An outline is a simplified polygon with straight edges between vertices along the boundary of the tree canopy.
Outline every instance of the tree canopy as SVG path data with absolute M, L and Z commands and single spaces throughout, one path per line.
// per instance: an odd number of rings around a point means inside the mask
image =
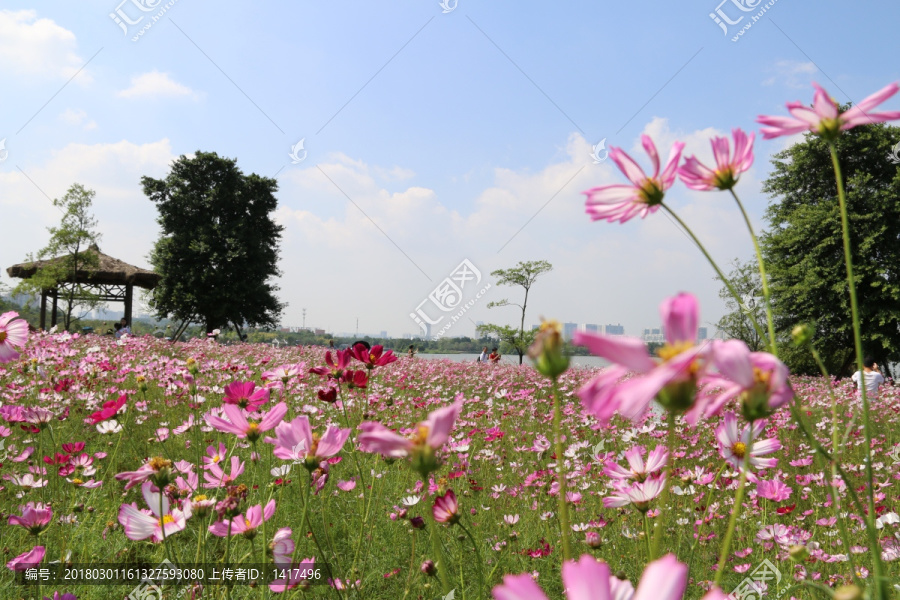
M 530 345 L 534 340 L 534 332 L 525 330 L 524 326 L 528 297 L 531 288 L 541 275 L 552 270 L 552 266 L 547 260 L 538 261 L 521 261 L 514 267 L 507 269 L 500 269 L 493 271 L 491 275 L 498 278 L 497 285 L 506 285 L 523 287 L 525 293 L 522 303 L 518 304 L 505 299 L 489 303 L 488 308 L 507 306 L 515 306 L 521 310 L 520 326 L 517 331 L 514 327 L 492 324 L 481 325 L 477 328 L 478 334 L 495 336 L 518 354 L 520 365 L 523 361 L 523 357 Z
M 773 159 L 774 170 L 764 184 L 763 190 L 776 200 L 769 206 L 766 216 L 770 226 L 761 241 L 771 280 L 772 299 L 777 329 L 785 336 L 795 324 L 808 323 L 816 328 L 814 343 L 832 373 L 846 376 L 853 360 L 853 338 L 836 183 L 827 144 L 817 137 L 808 134 L 805 140 L 777 154 Z M 887 159 L 895 140 L 900 139 L 900 128 L 877 124 L 857 127 L 843 133 L 836 141 L 846 186 L 852 250 L 865 353 L 874 357 L 881 365 L 895 361 L 900 350 L 900 168 Z M 812 364 L 788 361 L 793 370 L 812 371 Z
M 98 254 L 89 250 L 91 246 L 96 244 L 101 236 L 96 230 L 97 222 L 90 210 L 96 192 L 76 183 L 71 186 L 63 197 L 52 201 L 54 206 L 62 211 L 60 226 L 47 228 L 51 235 L 48 244 L 37 253 L 37 260 L 57 259 L 43 263 L 38 267 L 34 275 L 22 281 L 13 292 L 39 296 L 43 290 L 56 289 L 61 302 L 62 324 L 66 330 L 87 312 L 99 305 L 100 301 L 88 286 L 76 281 L 76 274 L 89 274 L 97 268 L 99 261 Z
M 277 180 L 253 174 L 246 175 L 238 168 L 236 160 L 198 151 L 194 157 L 180 156 L 165 179 L 142 178 L 143 191 L 156 205 L 159 213 L 157 221 L 163 230 L 149 257 L 154 269 L 163 278 L 152 293 L 150 304 L 160 318 L 172 315 L 176 320 L 204 323 L 208 332 L 232 324 L 239 332 L 242 326 L 276 326 L 284 305 L 274 296 L 278 288 L 270 280 L 280 274 L 277 267 L 279 245 L 283 228 L 272 220 L 271 214 L 276 208 Z

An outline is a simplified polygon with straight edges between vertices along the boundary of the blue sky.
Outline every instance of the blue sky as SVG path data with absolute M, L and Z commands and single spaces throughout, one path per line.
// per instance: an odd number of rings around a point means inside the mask
M 685 237 L 661 214 L 623 225 L 590 222 L 584 214 L 583 189 L 623 181 L 611 161 L 593 164 L 590 147 L 604 138 L 648 163 L 638 146 L 641 133 L 653 135 L 665 156 L 676 138 L 688 142 L 687 153 L 708 158 L 708 137 L 739 127 L 754 131 L 757 114 L 783 114 L 786 100 L 812 101 L 811 80 L 821 83 L 840 101 L 857 101 L 900 77 L 900 65 L 893 50 L 900 5 L 886 0 L 867 2 L 865 12 L 834 1 L 779 0 L 734 43 L 730 37 L 767 3 L 756 0 L 696 1 L 673 3 L 460 1 L 446 15 L 438 2 L 243 3 L 178 0 L 135 42 L 130 38 L 168 3 L 142 1 L 5 2 L 0 13 L 0 79 L 4 93 L 0 132 L 10 155 L 0 164 L 0 203 L 6 224 L 0 262 L 6 268 L 42 246 L 58 216 L 45 195 L 58 198 L 75 181 L 97 190 L 95 205 L 104 251 L 142 266 L 158 233 L 153 205 L 141 194 L 140 176 L 163 177 L 173 159 L 202 149 L 238 159 L 241 169 L 279 179 L 279 221 L 283 223 L 281 298 L 289 304 L 283 322 L 298 326 L 307 307 L 307 324 L 342 331 L 381 331 L 399 335 L 418 330 L 408 314 L 465 258 L 490 282 L 489 272 L 528 259 L 548 259 L 556 268 L 533 288 L 527 322 L 538 322 L 538 315 L 585 323 L 622 323 L 630 334 L 658 324 L 657 307 L 662 298 L 684 289 L 699 296 L 704 324 L 715 323 L 723 309 L 711 271 Z M 666 197 L 723 265 L 753 252 L 737 211 L 726 195 L 689 192 L 679 182 Z M 757 141 L 757 162 L 738 187 L 759 228 L 767 199 L 758 191 L 769 170 L 768 156 L 796 140 Z M 492 288 L 447 335 L 473 333 L 473 320 L 513 322 L 513 309 L 485 309 L 488 301 L 518 297 L 518 291 Z M 725 35 L 708 15 L 718 7 L 733 20 L 746 16 Z M 109 16 L 117 10 L 132 20 L 145 17 L 125 35 Z M 301 163 L 292 165 L 289 151 L 302 138 L 307 155 Z M 900 108 L 895 97 L 886 106 Z

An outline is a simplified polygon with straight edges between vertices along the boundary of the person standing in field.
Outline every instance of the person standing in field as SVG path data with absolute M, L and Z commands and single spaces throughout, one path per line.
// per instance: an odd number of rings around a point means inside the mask
M 864 358 L 864 368 L 862 372 L 856 371 L 851 378 L 856 384 L 858 392 L 861 393 L 862 385 L 866 385 L 866 395 L 870 398 L 874 398 L 878 396 L 879 388 L 885 381 L 885 377 L 881 374 L 878 366 L 872 358 L 868 356 Z
M 491 353 L 488 357 L 491 363 L 497 363 L 500 361 L 501 357 L 496 347 L 494 347 L 491 352 Z
M 488 361 L 488 356 L 489 358 L 487 346 L 485 346 L 482 351 L 478 359 L 478 362 L 484 363 Z

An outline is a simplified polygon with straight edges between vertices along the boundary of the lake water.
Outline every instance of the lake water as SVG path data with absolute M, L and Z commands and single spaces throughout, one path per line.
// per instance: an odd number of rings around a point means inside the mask
M 436 360 L 443 359 L 450 360 L 454 362 L 474 362 L 478 355 L 474 354 L 434 354 L 420 353 L 415 356 L 421 359 L 431 359 Z M 571 365 L 577 367 L 583 367 L 590 368 L 608 366 L 609 362 L 599 357 L 593 356 L 573 356 L 571 359 Z M 501 362 L 512 364 L 518 364 L 518 355 L 505 355 L 501 358 Z M 525 363 L 530 362 L 526 356 Z

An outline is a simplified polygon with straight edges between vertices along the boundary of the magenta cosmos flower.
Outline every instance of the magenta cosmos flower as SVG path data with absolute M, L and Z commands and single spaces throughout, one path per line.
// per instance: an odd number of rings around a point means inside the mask
M 578 393 L 586 410 L 605 425 L 617 410 L 622 416 L 638 421 L 654 398 L 669 410 L 684 411 L 692 406 L 699 379 L 704 374 L 706 347 L 697 346 L 699 307 L 695 297 L 687 292 L 665 300 L 660 306 L 660 313 L 665 326 L 666 343 L 657 350 L 657 359 L 651 357 L 642 339 L 576 332 L 573 344 L 585 346 L 594 354 L 615 363 L 581 388 Z M 632 371 L 638 375 L 620 383 L 621 378 Z
M 325 358 L 327 366 L 323 366 L 311 368 L 309 372 L 321 375 L 327 375 L 334 378 L 339 378 L 343 372 L 350 364 L 352 352 L 349 348 L 345 350 L 340 350 L 335 353 L 336 360 L 333 360 L 331 351 L 326 351 Z
M 18 525 L 23 527 L 34 535 L 39 535 L 48 526 L 52 519 L 52 508 L 41 503 L 28 502 L 25 506 L 20 506 L 21 516 L 13 515 L 8 518 L 8 525 Z
M 750 469 L 770 469 L 777 466 L 777 459 L 773 458 L 765 459 L 760 457 L 776 452 L 781 449 L 782 445 L 777 438 L 771 438 L 760 441 L 755 440 L 764 431 L 766 420 L 759 420 L 754 422 L 752 428 L 749 424 L 739 431 L 737 416 L 732 412 L 727 412 L 724 417 L 723 423 L 716 428 L 716 436 L 721 457 L 736 469 L 743 469 L 743 463 L 748 447 L 753 439 L 750 455 Z
M 611 496 L 603 498 L 604 508 L 618 508 L 632 505 L 643 514 L 648 511 L 651 502 L 661 494 L 665 486 L 665 477 L 654 477 L 641 482 L 635 482 L 630 485 L 620 480 L 613 483 L 615 490 Z
M 226 537 L 229 535 L 242 535 L 248 539 L 254 539 L 258 529 L 264 522 L 270 520 L 274 514 L 277 502 L 273 499 L 268 502 L 264 508 L 260 505 L 255 505 L 248 508 L 245 514 L 240 514 L 232 519 L 226 519 L 216 522 L 209 526 L 209 531 L 214 535 L 220 537 Z
M 186 519 L 191 515 L 176 508 L 170 509 L 170 503 L 168 497 L 164 494 L 152 491 L 153 485 L 147 481 L 142 484 L 141 492 L 149 509 L 138 509 L 136 503 L 124 504 L 120 507 L 118 518 L 119 522 L 123 527 L 125 534 L 130 540 L 137 541 L 149 538 L 154 542 L 159 543 L 164 539 L 186 528 Z
M 368 349 L 361 343 L 355 345 L 352 350 L 353 357 L 364 363 L 367 369 L 372 369 L 383 366 L 397 361 L 397 356 L 393 354 L 392 350 L 385 351 L 382 345 L 376 345 Z
M 562 568 L 562 577 L 567 600 L 682 600 L 687 584 L 687 567 L 670 554 L 650 563 L 645 569 L 636 591 L 630 582 L 621 580 L 611 575 L 608 565 L 586 554 L 577 561 L 566 561 Z M 492 590 L 494 600 L 547 600 L 547 596 L 528 573 L 519 575 L 506 575 L 502 584 Z M 704 600 L 718 600 L 726 597 L 721 592 L 713 591 L 704 596 Z
M 717 341 L 712 342 L 710 355 L 718 373 L 708 375 L 703 380 L 709 393 L 703 394 L 695 406 L 685 417 L 694 424 L 701 413 L 707 416 L 719 414 L 725 404 L 734 399 L 739 401 L 745 418 L 754 420 L 767 417 L 775 410 L 789 402 L 793 397 L 793 391 L 788 380 L 789 370 L 781 361 L 771 354 L 763 352 L 751 352 L 745 343 L 739 340 Z
M 365 452 L 379 453 L 388 458 L 399 458 L 411 456 L 415 471 L 426 474 L 436 470 L 439 465 L 434 453 L 449 439 L 450 432 L 462 408 L 462 401 L 458 400 L 454 404 L 431 412 L 426 420 L 416 425 L 416 433 L 410 438 L 403 437 L 378 422 L 365 422 L 360 425 L 362 432 L 359 436 L 358 441 L 361 449 Z
M 225 418 L 207 415 L 206 420 L 210 426 L 220 431 L 234 434 L 239 438 L 254 442 L 258 440 L 263 432 L 272 429 L 281 422 L 288 408 L 285 402 L 280 402 L 264 414 L 259 421 L 250 421 L 245 417 L 241 408 L 233 404 L 227 404 L 222 407 Z
M 17 571 L 22 571 L 35 567 L 43 560 L 45 553 L 45 547 L 41 546 L 36 546 L 29 551 L 23 553 L 10 560 L 6 565 L 10 570 Z
M 18 313 L 12 311 L 0 314 L 0 363 L 5 363 L 10 362 L 19 358 L 20 354 L 16 349 L 23 349 L 27 341 L 28 333 L 28 323 L 24 320 L 19 318 Z
M 436 496 L 432 509 L 434 520 L 439 523 L 449 523 L 453 525 L 459 522 L 458 503 L 455 494 L 452 490 L 448 490 L 443 496 Z
M 752 165 L 754 160 L 753 149 L 754 133 L 749 136 L 742 130 L 738 128 L 732 130 L 735 148 L 732 157 L 728 137 L 714 137 L 711 141 L 716 167 L 712 169 L 702 164 L 693 156 L 687 157 L 684 164 L 678 171 L 678 175 L 686 186 L 694 190 L 707 191 L 714 189 L 725 190 L 732 189 L 737 182 L 740 174 L 748 170 Z
M 816 90 L 812 107 L 806 106 L 799 102 L 791 102 L 786 105 L 793 117 L 759 116 L 756 122 L 768 126 L 761 129 L 765 139 L 771 139 L 776 137 L 795 134 L 808 131 L 826 138 L 832 139 L 843 131 L 861 125 L 900 119 L 900 111 L 870 112 L 876 107 L 900 91 L 900 86 L 893 83 L 872 94 L 842 114 L 837 103 L 818 83 L 812 83 Z
M 255 391 L 256 386 L 254 382 L 249 381 L 247 382 L 233 382 L 227 385 L 224 390 L 224 403 L 238 406 L 247 410 L 250 412 L 254 412 L 269 400 L 269 390 L 263 387 Z
M 349 428 L 340 428 L 330 425 L 326 428 L 325 434 L 321 436 L 313 433 L 307 415 L 300 415 L 290 422 L 281 422 L 275 428 L 275 438 L 266 438 L 265 442 L 276 444 L 273 452 L 275 456 L 283 460 L 302 461 L 309 468 L 315 469 L 321 461 L 338 453 L 344 445 L 351 431 Z
M 642 145 L 649 156 L 654 168 L 653 176 L 647 176 L 641 168 L 627 153 L 616 147 L 610 147 L 609 155 L 624 174 L 631 181 L 631 185 L 617 184 L 597 187 L 584 192 L 587 197 L 586 210 L 593 220 L 617 221 L 623 223 L 638 215 L 642 217 L 657 211 L 663 200 L 665 192 L 673 185 L 679 160 L 684 146 L 683 142 L 676 142 L 673 146 L 664 169 L 660 173 L 660 161 L 656 146 L 649 136 L 642 135 Z

